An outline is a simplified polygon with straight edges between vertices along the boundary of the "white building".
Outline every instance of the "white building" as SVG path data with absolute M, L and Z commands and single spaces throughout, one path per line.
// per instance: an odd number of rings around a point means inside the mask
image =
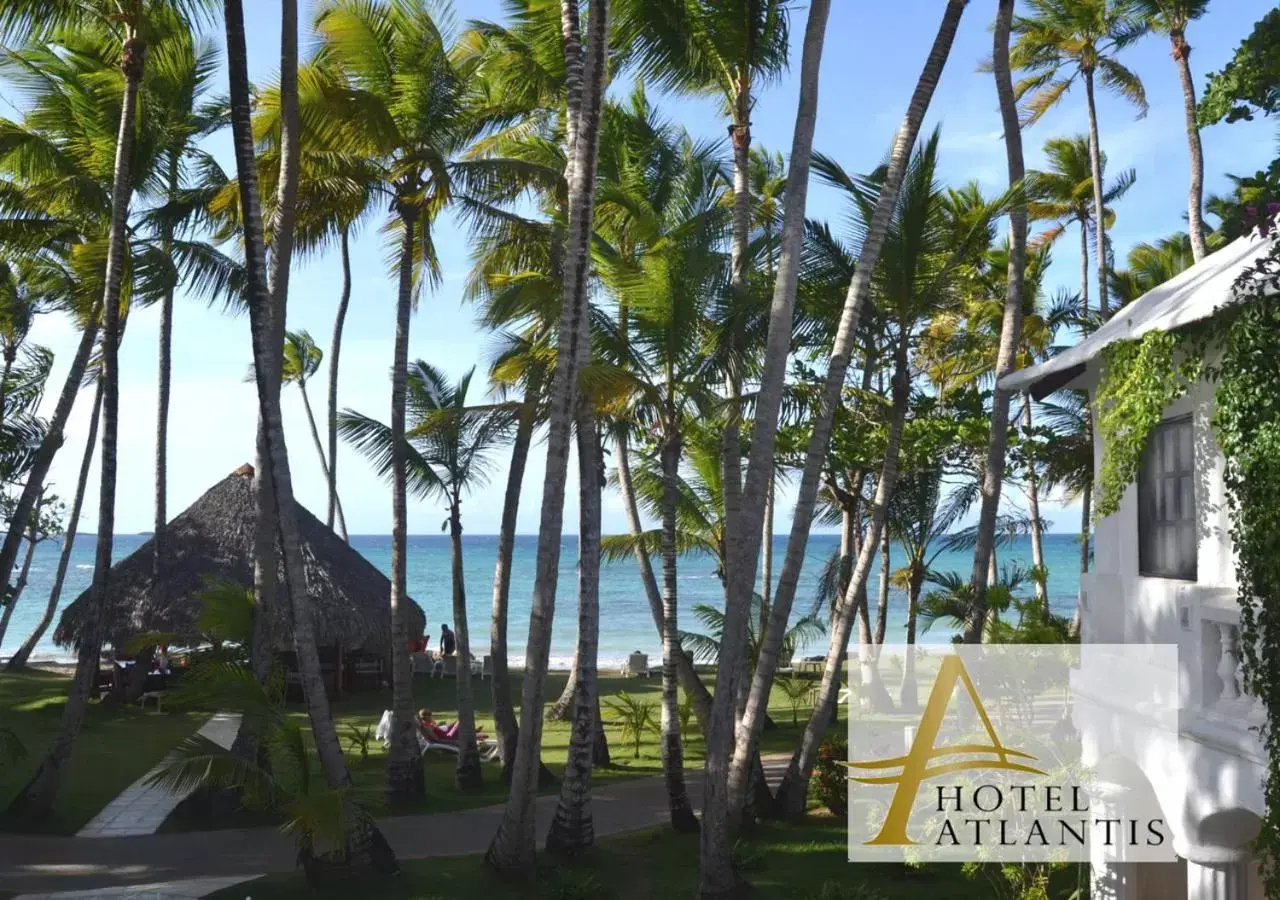
M 1173 834 L 1178 863 L 1094 865 L 1094 897 L 1121 900 L 1265 900 L 1248 845 L 1257 832 L 1263 805 L 1264 751 L 1255 729 L 1264 714 L 1260 703 L 1243 693 L 1238 646 L 1240 618 L 1223 482 L 1224 458 L 1213 431 L 1214 387 L 1203 381 L 1170 406 L 1151 440 L 1136 484 L 1129 486 L 1117 513 L 1096 523 L 1094 568 L 1082 581 L 1080 598 L 1082 641 L 1101 644 L 1138 643 L 1177 644 L 1179 649 L 1180 712 L 1177 739 L 1136 728 L 1137 716 L 1100 708 L 1078 719 L 1087 761 L 1097 763 L 1137 790 L 1151 791 Z M 1040 397 L 1062 387 L 1087 388 L 1095 400 L 1104 346 L 1158 330 L 1169 331 L 1209 317 L 1237 299 L 1232 288 L 1239 274 L 1267 252 L 1270 240 L 1244 236 L 1123 309 L 1090 337 L 1048 362 L 1009 375 L 1001 385 Z M 1101 465 L 1104 450 L 1095 432 L 1095 474 Z

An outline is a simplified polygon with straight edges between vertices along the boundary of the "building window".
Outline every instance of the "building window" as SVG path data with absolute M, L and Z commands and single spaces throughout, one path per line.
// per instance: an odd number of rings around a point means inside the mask
M 1194 581 L 1197 576 L 1197 525 L 1195 499 L 1193 428 L 1191 416 L 1164 421 L 1152 433 L 1138 478 L 1139 575 Z

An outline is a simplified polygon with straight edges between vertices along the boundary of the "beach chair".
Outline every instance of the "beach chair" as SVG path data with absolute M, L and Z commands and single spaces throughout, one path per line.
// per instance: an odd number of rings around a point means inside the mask
M 420 732 L 418 732 L 420 751 L 423 755 L 431 751 L 439 751 L 451 753 L 457 755 L 459 751 L 458 743 L 454 741 L 429 739 Z M 496 739 L 486 738 L 477 742 L 481 763 L 488 763 L 494 760 L 498 755 L 499 748 Z
M 431 751 L 458 753 L 457 741 L 437 740 L 430 740 L 418 728 L 415 732 L 418 742 L 420 754 L 424 755 Z M 385 710 L 375 730 L 375 738 L 387 746 L 390 740 L 392 714 L 391 710 Z M 486 738 L 477 742 L 482 763 L 492 762 L 498 755 L 499 749 L 496 739 Z
M 622 677 L 648 677 L 649 669 L 648 656 L 638 651 L 631 653 L 621 673 Z

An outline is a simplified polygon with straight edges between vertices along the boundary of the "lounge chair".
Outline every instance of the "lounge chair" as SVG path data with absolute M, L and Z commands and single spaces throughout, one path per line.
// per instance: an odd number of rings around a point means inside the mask
M 458 745 L 456 741 L 428 739 L 419 728 L 416 732 L 421 754 L 425 755 L 428 751 L 437 750 L 458 754 Z M 480 752 L 481 762 L 488 763 L 497 757 L 499 749 L 496 739 L 486 738 L 478 741 L 478 748 Z M 385 745 L 389 745 L 392 714 L 390 710 L 385 710 L 375 730 L 375 737 Z
M 423 755 L 432 750 L 448 752 L 457 755 L 459 751 L 458 741 L 454 740 L 442 740 L 430 739 L 418 732 L 420 751 Z M 497 741 L 491 737 L 476 741 L 482 763 L 492 762 L 498 755 L 499 749 Z

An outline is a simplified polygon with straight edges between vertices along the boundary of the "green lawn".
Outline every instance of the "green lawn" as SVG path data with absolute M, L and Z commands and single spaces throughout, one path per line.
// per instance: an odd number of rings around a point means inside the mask
M 456 810 L 503 803 L 508 795 L 496 761 L 486 766 L 484 788 L 464 795 L 454 785 L 455 756 L 433 750 L 423 758 L 427 798 L 422 804 L 392 807 L 386 803 L 385 750 L 377 741 L 370 744 L 367 759 L 350 740 L 350 730 L 374 727 L 390 702 L 389 689 L 350 695 L 331 704 L 359 802 L 375 816 Z M 612 765 L 595 770 L 596 783 L 661 774 L 660 746 L 656 734 L 645 735 L 638 760 L 631 742 L 624 743 L 619 726 L 609 724 L 608 699 L 623 690 L 644 701 L 659 704 L 661 683 L 659 678 L 642 679 L 605 676 L 599 680 Z M 415 706 L 430 708 L 438 722 L 456 719 L 455 681 L 417 676 L 414 683 Z M 792 711 L 781 692 L 775 694 L 776 705 L 771 707 L 777 726 L 765 732 L 762 742 L 763 752 L 790 752 L 798 741 L 805 719 L 803 710 L 797 727 L 791 725 Z M 542 762 L 557 776 L 564 770 L 570 736 L 569 722 L 544 723 Z M 489 681 L 476 681 L 477 728 L 490 735 L 495 735 Z M 693 721 L 685 743 L 685 765 L 690 768 L 702 767 L 705 747 Z M 179 810 L 165 822 L 162 831 L 200 830 L 211 827 L 205 818 L 184 818 Z M 240 827 L 279 821 L 242 811 L 233 818 L 219 821 L 218 827 Z M 560 696 L 568 673 L 554 672 L 548 675 L 547 702 L 552 703 Z M 297 705 L 291 712 L 306 729 L 306 711 Z
M 157 713 L 152 706 L 145 713 L 135 706 L 105 706 L 92 702 L 61 786 L 51 820 L 42 823 L 8 821 L 0 814 L 0 829 L 74 834 L 113 798 L 156 764 L 166 753 L 198 728 L 204 716 L 171 712 Z M 29 779 L 58 731 L 70 681 L 68 677 L 37 670 L 16 674 L 0 673 L 0 722 L 14 730 L 27 755 L 18 761 L 0 760 L 0 812 Z
M 207 712 L 142 711 L 132 706 L 106 706 L 93 702 L 51 820 L 37 827 L 42 831 L 72 835 L 133 781 L 140 777 L 201 724 Z M 464 795 L 453 786 L 453 756 L 433 751 L 424 760 L 428 800 L 419 807 L 391 809 L 385 802 L 385 751 L 375 741 L 366 760 L 349 741 L 349 726 L 374 726 L 390 701 L 389 689 L 350 695 L 332 705 L 360 801 L 375 815 L 461 809 L 504 802 L 507 793 L 496 762 L 486 767 L 484 789 Z M 70 678 L 40 670 L 19 674 L 0 674 L 0 721 L 13 728 L 26 749 L 26 758 L 13 763 L 0 761 L 0 811 L 29 778 L 58 729 Z M 622 740 L 620 727 L 606 724 L 613 765 L 597 772 L 597 782 L 661 774 L 661 760 L 656 734 L 645 736 L 639 760 Z M 770 712 L 778 726 L 764 732 L 763 752 L 790 752 L 796 744 L 808 710 L 800 710 L 799 726 L 791 725 L 792 711 L 785 697 L 776 690 Z M 456 718 L 455 681 L 420 677 L 414 683 L 415 705 L 430 707 L 439 721 Z M 623 690 L 657 706 L 661 679 L 601 677 L 600 691 L 604 701 Z M 544 728 L 543 761 L 558 776 L 565 762 L 570 733 L 568 723 L 548 722 Z M 477 717 L 481 730 L 494 734 L 489 682 L 476 681 Z M 184 818 L 180 813 L 170 817 L 161 830 L 176 831 L 209 828 L 212 823 L 202 818 Z M 691 768 L 703 765 L 702 738 L 695 733 L 686 739 L 685 762 Z M 271 823 L 277 819 L 243 812 L 228 820 L 219 820 L 217 828 Z M 554 702 L 565 684 L 566 672 L 548 676 L 547 701 Z M 34 831 L 33 823 L 0 820 L 0 829 Z M 306 714 L 300 703 L 290 712 L 305 723 Z
M 478 856 L 405 862 L 399 877 L 361 885 L 360 896 L 369 900 L 470 900 L 479 896 L 491 900 L 579 900 L 641 900 L 696 896 L 698 839 L 660 829 L 602 841 L 593 855 L 571 868 L 545 868 L 536 885 L 521 887 L 502 882 L 486 869 Z M 766 824 L 739 848 L 738 859 L 761 900 L 917 900 L 988 900 L 997 895 L 989 878 L 997 874 L 993 871 L 966 878 L 959 865 L 934 865 L 913 869 L 900 865 L 852 865 L 847 862 L 847 834 L 843 820 L 815 815 L 799 825 Z M 290 900 L 294 898 L 350 896 L 349 884 L 331 891 L 309 891 L 299 875 L 274 875 L 232 887 L 211 896 L 220 900 Z M 1057 873 L 1051 900 L 1065 900 L 1075 888 L 1081 872 L 1073 868 Z

